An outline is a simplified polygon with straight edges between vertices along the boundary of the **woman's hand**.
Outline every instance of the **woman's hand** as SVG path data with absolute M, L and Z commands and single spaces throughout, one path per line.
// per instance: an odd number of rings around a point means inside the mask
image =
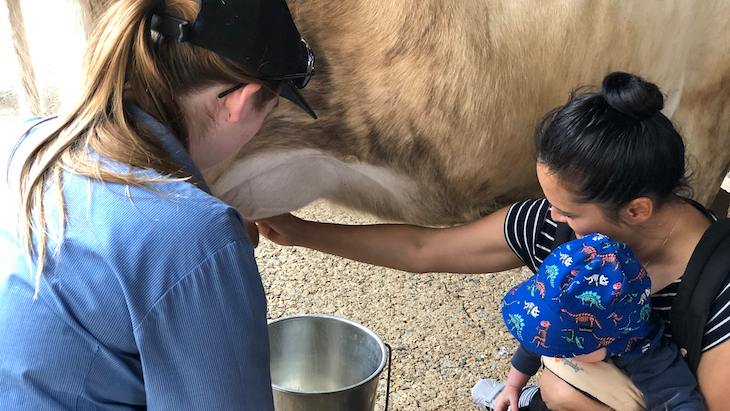
M 248 237 L 253 244 L 254 248 L 258 246 L 259 242 L 259 234 L 258 229 L 255 223 L 250 221 L 244 220 L 244 226 Z
M 256 225 L 260 234 L 277 244 L 286 246 L 301 245 L 296 242 L 297 235 L 304 226 L 305 221 L 296 217 L 291 214 L 284 214 L 256 221 Z
M 521 391 L 521 387 L 506 385 L 503 390 L 496 399 L 494 411 L 506 411 L 509 405 L 511 410 L 515 411 L 519 409 L 519 396 Z

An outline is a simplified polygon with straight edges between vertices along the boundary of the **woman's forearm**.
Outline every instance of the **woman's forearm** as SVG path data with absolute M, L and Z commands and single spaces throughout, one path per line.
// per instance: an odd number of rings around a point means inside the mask
M 506 242 L 503 231 L 506 209 L 467 225 L 445 228 L 432 228 L 402 224 L 344 225 L 306 221 L 289 214 L 268 218 L 257 222 L 260 234 L 281 245 L 297 245 L 371 264 L 412 272 L 488 273 L 519 267 L 522 263 Z
M 294 244 L 350 259 L 376 265 L 412 272 L 424 272 L 431 271 L 423 257 L 425 241 L 434 229 L 409 225 L 388 224 L 372 225 L 344 225 L 304 221 L 299 232 L 293 238 Z

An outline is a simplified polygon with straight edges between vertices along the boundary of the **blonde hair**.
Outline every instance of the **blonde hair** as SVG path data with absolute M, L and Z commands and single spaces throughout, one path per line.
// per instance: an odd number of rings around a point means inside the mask
M 132 168 L 149 168 L 171 178 L 194 179 L 165 152 L 155 136 L 125 111 L 124 100 L 131 100 L 167 128 L 188 149 L 189 137 L 179 99 L 215 84 L 260 83 L 242 66 L 207 50 L 150 32 L 150 20 L 158 5 L 158 0 L 119 0 L 113 4 L 101 18 L 89 42 L 84 59 L 84 74 L 80 100 L 56 129 L 33 149 L 22 165 L 20 176 L 19 234 L 29 258 L 37 260 L 35 279 L 37 295 L 47 253 L 50 215 L 45 200 L 46 190 L 53 189 L 56 195 L 58 211 L 58 233 L 63 234 L 66 217 L 65 202 L 62 190 L 62 174 L 65 169 L 101 181 L 148 188 L 157 180 L 132 175 Z M 189 20 L 194 19 L 199 7 L 198 0 L 166 0 L 166 13 Z M 130 166 L 130 172 L 120 172 L 104 168 L 95 158 L 88 155 L 90 151 Z M 265 84 L 255 96 L 255 106 L 258 110 L 277 95 L 274 86 Z

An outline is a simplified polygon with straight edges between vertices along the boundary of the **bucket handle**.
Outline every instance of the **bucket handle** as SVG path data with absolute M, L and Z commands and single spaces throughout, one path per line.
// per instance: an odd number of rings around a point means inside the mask
M 390 388 L 391 376 L 392 354 L 392 350 L 391 346 L 387 343 L 384 343 L 388 350 L 388 367 L 386 387 L 386 393 L 385 406 L 384 411 L 388 411 L 389 398 Z

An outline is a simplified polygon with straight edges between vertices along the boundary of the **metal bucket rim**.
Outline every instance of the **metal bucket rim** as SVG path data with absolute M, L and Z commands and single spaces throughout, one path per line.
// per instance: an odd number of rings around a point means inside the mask
M 323 314 L 299 314 L 275 319 L 268 322 L 267 327 L 274 323 L 302 318 L 321 318 L 339 321 L 346 323 L 364 331 L 369 335 L 374 338 L 381 350 L 381 361 L 377 369 L 369 376 L 358 383 L 337 390 L 325 391 L 303 391 L 281 387 L 273 383 L 271 384 L 273 389 L 281 392 L 298 394 L 307 396 L 312 395 L 332 394 L 342 392 L 356 388 L 366 384 L 379 376 L 385 368 L 387 355 L 385 344 L 377 334 L 366 326 L 345 318 Z

